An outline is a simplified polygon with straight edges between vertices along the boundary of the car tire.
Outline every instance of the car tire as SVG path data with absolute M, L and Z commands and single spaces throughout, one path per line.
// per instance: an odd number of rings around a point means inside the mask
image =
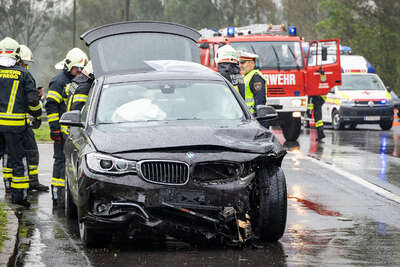
M 351 130 L 355 130 L 357 126 L 357 124 L 353 123 L 349 125 L 349 129 Z
M 296 141 L 298 138 L 300 134 L 301 130 L 301 118 L 294 118 L 291 113 L 287 113 L 282 116 L 280 116 L 281 124 L 281 128 L 284 136 L 287 141 Z
M 276 242 L 282 237 L 286 227 L 287 209 L 287 193 L 285 177 L 281 168 L 276 166 L 269 167 L 261 168 L 257 173 L 257 182 L 255 198 L 255 202 L 258 205 L 252 208 L 254 208 L 252 223 L 260 241 L 265 242 Z
M 335 130 L 343 130 L 344 128 L 344 123 L 342 122 L 341 121 L 340 115 L 338 111 L 336 110 L 334 110 L 332 114 L 332 125 Z
M 75 204 L 73 203 L 71 193 L 69 187 L 68 182 L 66 179 L 65 188 L 65 216 L 69 219 L 76 219 L 77 217 L 77 208 Z
M 382 130 L 389 130 L 391 129 L 393 125 L 393 121 L 391 120 L 387 120 L 389 121 L 381 121 L 379 124 Z

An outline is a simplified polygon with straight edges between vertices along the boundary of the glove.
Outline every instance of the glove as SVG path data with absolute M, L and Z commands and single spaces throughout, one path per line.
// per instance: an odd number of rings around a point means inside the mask
M 57 144 L 61 144 L 61 137 L 62 139 L 61 131 L 59 130 L 51 130 L 50 134 L 50 138 Z
M 41 125 L 41 119 L 35 118 L 31 121 L 31 125 L 33 129 L 38 129 Z

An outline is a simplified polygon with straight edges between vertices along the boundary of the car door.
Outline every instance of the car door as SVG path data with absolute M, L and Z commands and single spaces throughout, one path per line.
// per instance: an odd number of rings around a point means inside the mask
M 91 59 L 93 64 L 94 73 L 97 78 L 107 73 L 122 74 L 126 72 L 141 72 L 152 69 L 146 63 L 146 61 L 155 60 L 180 60 L 200 63 L 200 49 L 197 44 L 200 34 L 195 30 L 182 25 L 164 22 L 126 22 L 102 26 L 84 33 L 81 37 L 89 47 Z
M 310 96 L 317 95 L 326 95 L 332 88 L 332 87 L 341 85 L 341 76 L 340 53 L 340 45 L 338 39 L 332 39 L 330 40 L 325 40 L 313 41 L 310 43 L 307 55 L 306 74 L 306 94 Z

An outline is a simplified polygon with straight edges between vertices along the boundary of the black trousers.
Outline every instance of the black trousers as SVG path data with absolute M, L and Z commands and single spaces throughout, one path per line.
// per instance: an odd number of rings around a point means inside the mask
M 325 100 L 320 96 L 312 96 L 311 99 L 312 105 L 313 103 L 314 112 L 314 116 L 315 124 L 316 128 L 323 127 L 322 114 L 322 106 L 325 102 Z
M 27 133 L 27 128 L 25 130 L 19 133 L 3 133 L 5 144 L 5 150 L 7 154 L 7 165 L 12 169 L 12 173 L 11 188 L 15 191 L 22 191 L 29 188 L 29 179 L 28 172 L 27 159 L 25 150 L 24 145 L 24 138 Z
M 61 138 L 61 142 L 62 143 L 58 144 L 54 142 L 54 152 L 53 159 L 54 157 L 53 171 L 53 175 L 51 185 L 56 187 L 60 187 L 64 188 L 65 186 L 65 164 L 64 145 L 65 141 L 64 137 Z
M 22 141 L 26 156 L 28 167 L 29 172 L 28 173 L 29 177 L 29 181 L 30 187 L 35 187 L 39 184 L 38 177 L 39 152 L 32 128 L 28 127 L 24 132 Z M 9 161 L 9 157 L 6 152 L 3 159 L 3 179 L 12 179 L 12 171 L 11 162 Z
M 27 157 L 28 162 L 29 172 L 30 186 L 33 187 L 37 186 L 39 184 L 38 177 L 39 152 L 36 140 L 34 134 L 33 130 L 30 126 L 25 133 L 24 138 L 24 146 Z

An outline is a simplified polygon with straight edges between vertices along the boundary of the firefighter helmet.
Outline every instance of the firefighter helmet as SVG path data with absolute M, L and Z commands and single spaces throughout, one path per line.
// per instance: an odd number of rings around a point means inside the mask
M 78 48 L 72 48 L 67 54 L 65 59 L 64 60 L 64 67 L 68 72 L 71 71 L 72 67 L 75 67 L 84 68 L 88 62 L 88 58 L 85 52 Z
M 232 46 L 228 45 L 224 45 L 218 49 L 216 54 L 215 61 L 217 64 L 225 62 L 232 63 L 238 63 L 238 54 L 237 52 Z
M 0 57 L 7 57 L 12 59 L 17 60 L 19 59 L 20 47 L 20 46 L 17 41 L 9 37 L 7 37 L 0 41 Z
M 33 57 L 32 51 L 26 46 L 21 44 L 20 47 L 20 54 L 19 52 L 20 60 L 24 62 L 23 63 L 27 64 L 28 63 L 32 63 L 34 62 Z

